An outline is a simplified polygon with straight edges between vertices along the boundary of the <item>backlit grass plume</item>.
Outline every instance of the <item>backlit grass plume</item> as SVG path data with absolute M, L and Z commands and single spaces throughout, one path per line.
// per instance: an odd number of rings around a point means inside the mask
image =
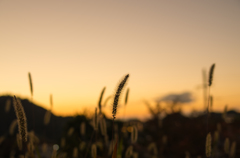
M 44 118 L 44 125 L 48 125 L 50 121 L 52 108 L 53 106 L 52 94 L 50 94 L 50 103 L 51 109 L 46 111 Z
M 211 133 L 208 133 L 206 139 L 206 157 L 211 157 L 211 142 L 212 140 Z
M 236 141 L 234 141 L 231 146 L 230 152 L 229 155 L 230 158 L 234 158 L 235 157 L 236 147 Z
M 97 149 L 96 144 L 92 144 L 91 148 L 91 152 L 92 158 L 97 158 Z
M 28 75 L 29 77 L 29 81 L 30 87 L 31 97 L 33 97 L 33 87 L 32 82 L 31 73 L 29 71 Z
M 99 109 L 99 113 L 101 114 L 102 101 L 103 95 L 105 91 L 106 87 L 104 87 L 102 91 L 100 96 L 98 105 Z
M 51 110 L 47 110 L 44 116 L 44 125 L 48 125 L 50 121 L 51 115 Z
M 93 119 L 93 123 L 94 129 L 96 132 L 98 129 L 98 119 L 97 108 L 95 108 L 95 114 Z
M 120 95 L 122 91 L 122 90 L 126 84 L 128 77 L 129 79 L 129 75 L 128 73 L 120 83 L 117 88 L 114 98 L 113 105 L 112 113 L 113 119 L 114 121 L 117 112 L 117 108 L 119 100 Z
M 227 154 L 229 154 L 230 143 L 229 138 L 226 138 L 224 144 L 224 152 Z
M 21 103 L 20 100 L 18 100 L 14 95 L 13 99 L 14 107 L 18 122 L 18 129 L 19 133 L 22 138 L 22 140 L 26 142 L 27 140 L 27 122 L 25 113 Z
M 128 87 L 125 98 L 125 105 L 126 105 L 128 101 L 129 89 Z
M 132 143 L 136 143 L 136 142 L 138 138 L 138 130 L 136 126 L 134 126 L 132 127 L 131 136 L 131 141 Z
M 126 158 L 130 158 L 132 156 L 133 152 L 133 146 L 129 146 L 126 150 L 125 156 Z
M 213 75 L 214 70 L 215 66 L 215 64 L 213 64 L 210 69 L 209 74 L 209 87 L 212 85 Z

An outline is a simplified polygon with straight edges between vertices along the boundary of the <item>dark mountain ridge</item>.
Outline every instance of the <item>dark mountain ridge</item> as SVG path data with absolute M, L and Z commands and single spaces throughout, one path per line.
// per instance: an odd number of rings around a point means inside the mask
M 63 117 L 52 114 L 51 115 L 50 121 L 48 125 L 44 125 L 44 117 L 47 110 L 39 106 L 34 104 L 28 100 L 26 99 L 20 99 L 24 109 L 27 119 L 27 125 L 28 131 L 34 130 L 35 133 L 40 139 L 44 137 L 45 141 L 55 142 L 61 138 L 62 132 L 66 123 L 71 119 L 74 117 Z M 0 99 L 0 125 L 1 123 L 0 130 L 0 136 L 5 135 L 5 136 L 9 135 L 9 128 L 12 122 L 12 121 L 16 119 L 16 117 L 13 105 L 13 97 L 11 96 L 1 96 Z M 7 100 L 10 100 L 11 102 L 10 110 L 6 113 L 5 108 Z M 15 135 L 17 132 L 17 127 L 15 130 Z

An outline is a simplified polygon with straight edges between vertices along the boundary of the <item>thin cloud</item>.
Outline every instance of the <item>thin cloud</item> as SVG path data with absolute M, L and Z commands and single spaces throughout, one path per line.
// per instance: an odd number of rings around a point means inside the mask
M 189 103 L 194 101 L 193 96 L 191 92 L 183 92 L 185 93 L 178 94 L 172 93 L 174 94 L 169 94 L 165 96 L 157 98 L 155 101 L 158 102 L 166 102 L 181 103 Z

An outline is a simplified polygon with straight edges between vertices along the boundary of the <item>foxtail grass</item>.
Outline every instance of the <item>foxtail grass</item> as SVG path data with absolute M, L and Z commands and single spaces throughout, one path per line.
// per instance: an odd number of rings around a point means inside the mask
M 131 136 L 131 141 L 132 143 L 136 143 L 138 138 L 138 130 L 136 126 L 134 126 L 132 127 Z
M 190 154 L 187 150 L 185 153 L 185 158 L 190 158 Z
M 138 154 L 139 155 L 137 152 L 133 152 L 132 157 L 134 158 L 138 158 Z
M 207 113 L 207 133 L 208 131 L 208 124 L 209 116 L 210 110 L 209 112 L 210 108 L 209 110 L 210 106 L 210 95 L 211 97 L 210 92 L 210 88 L 212 84 L 213 79 L 213 75 L 215 66 L 215 64 L 212 64 L 212 65 L 209 71 L 209 75 L 208 86 L 208 98 Z
M 101 118 L 100 121 L 100 127 L 102 135 L 105 136 L 107 133 L 106 121 L 105 118 Z
M 230 152 L 229 155 L 230 158 L 234 158 L 235 157 L 236 149 L 236 141 L 234 141 L 231 146 Z
M 209 112 L 210 98 L 210 88 L 212 84 L 213 79 L 213 75 L 215 66 L 215 64 L 213 64 L 210 69 L 209 74 L 209 79 L 208 84 L 209 90 L 208 99 L 208 103 L 207 112 Z
M 115 119 L 117 111 L 117 109 L 119 101 L 120 95 L 123 89 L 126 84 L 127 81 L 129 77 L 129 75 L 128 73 L 120 83 L 117 88 L 116 92 L 115 93 L 113 104 L 112 113 L 113 120 Z
M 133 154 L 133 146 L 129 146 L 126 151 L 125 156 L 126 158 L 130 158 Z
M 99 114 L 101 114 L 102 110 L 102 101 L 103 97 L 106 87 L 104 87 L 101 93 L 98 104 L 99 110 Z
M 30 89 L 31 96 L 31 100 L 33 103 L 33 86 L 32 79 L 30 71 L 28 74 Z M 34 105 L 32 104 L 32 118 L 33 126 L 33 130 L 35 130 L 35 118 L 34 109 Z
M 5 136 L 0 136 L 0 146 L 5 139 Z
M 129 87 L 126 92 L 125 101 L 125 107 L 127 104 L 128 100 L 129 96 L 128 98 L 129 94 Z
M 97 108 L 95 108 L 95 114 L 93 119 L 93 123 L 94 129 L 96 132 L 98 129 L 98 119 Z
M 73 158 L 78 158 L 78 148 L 76 146 L 73 150 Z
M 158 154 L 158 152 L 156 144 L 153 142 L 154 143 L 150 143 L 148 146 L 147 150 L 152 153 L 153 153 L 153 156 L 157 156 Z
M 126 84 L 127 81 L 129 77 L 129 74 L 127 74 L 120 83 L 117 87 L 117 89 L 115 93 L 112 107 L 112 123 L 113 121 L 112 126 L 112 139 L 113 141 L 114 126 L 114 121 L 116 117 L 117 109 L 121 93 Z M 113 145 L 112 148 L 114 148 Z
M 116 144 L 115 144 L 112 156 L 112 158 L 117 158 L 117 141 Z
M 74 132 L 75 131 L 73 127 L 71 127 L 70 129 L 69 127 L 68 134 L 66 135 L 71 136 Z
M 223 120 L 225 121 L 226 120 L 227 110 L 228 112 L 228 108 L 227 104 L 224 108 L 224 110 L 222 116 Z
M 52 155 L 51 158 L 57 158 L 57 151 L 55 149 L 52 151 Z
M 23 141 L 26 142 L 27 142 L 27 121 L 26 117 L 25 112 L 21 103 L 19 99 L 17 99 L 14 95 L 13 100 L 14 106 L 16 117 L 17 115 L 18 125 L 18 131 L 21 136 Z
M 61 138 L 61 140 L 60 144 L 62 148 L 64 148 L 66 144 L 66 139 L 65 138 Z
M 229 138 L 226 138 L 224 142 L 224 150 L 225 154 L 229 154 L 230 143 Z
M 206 157 L 211 157 L 212 148 L 211 145 L 212 140 L 211 133 L 208 133 L 206 139 Z
M 84 150 L 86 146 L 86 142 L 82 141 L 79 145 L 79 150 L 82 151 Z
M 48 125 L 50 121 L 51 115 L 51 110 L 47 110 L 44 116 L 44 125 Z
M 32 79 L 30 71 L 28 74 L 29 80 L 30 90 L 31 94 L 31 98 L 33 98 L 33 88 Z
M 208 86 L 210 87 L 212 84 L 213 76 L 215 65 L 216 64 L 213 64 L 210 69 L 209 74 L 209 82 Z
M 85 135 L 86 127 L 86 126 L 85 122 L 82 122 L 80 126 L 80 133 L 83 137 Z
M 124 117 L 125 119 L 126 110 L 126 106 L 128 102 L 129 94 L 129 87 L 126 92 L 125 99 L 124 113 Z
M 165 145 L 167 144 L 168 137 L 165 135 L 162 137 L 162 144 Z
M 96 158 L 97 156 L 97 148 L 95 144 L 92 144 L 91 148 L 91 152 L 92 158 Z
M 43 143 L 42 146 L 42 153 L 46 153 L 48 148 L 48 147 L 47 143 Z
M 204 68 L 202 71 L 203 87 L 202 86 L 203 90 L 203 95 L 204 109 L 207 108 L 207 86 L 208 88 L 207 80 L 207 76 L 206 71 Z
M 214 140 L 215 144 L 218 142 L 219 138 L 219 133 L 220 132 L 216 131 L 214 133 Z

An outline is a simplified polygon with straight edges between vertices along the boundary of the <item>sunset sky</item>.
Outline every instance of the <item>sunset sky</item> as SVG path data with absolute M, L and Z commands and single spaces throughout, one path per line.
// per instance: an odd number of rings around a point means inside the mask
M 58 115 L 72 115 L 87 109 L 91 112 L 97 105 L 102 88 L 106 87 L 104 98 L 113 94 L 116 87 L 122 77 L 129 73 L 130 77 L 127 85 L 130 89 L 129 103 L 126 110 L 127 117 L 135 117 L 142 118 L 150 116 L 142 100 L 147 100 L 154 105 L 154 100 L 169 94 L 176 93 L 191 92 L 194 97 L 194 102 L 182 106 L 184 112 L 190 112 L 194 109 L 203 111 L 202 72 L 203 68 L 208 72 L 211 65 L 216 64 L 211 92 L 214 98 L 213 110 L 222 111 L 226 103 L 230 109 L 240 110 L 240 1 L 212 0 L 195 1 L 191 0 L 170 0 L 166 1 L 154 0 L 100 0 L 96 1 L 82 0 L 44 0 L 38 1 L 24 0 L 20 1 L 0 0 L 0 95 L 10 94 L 30 99 L 30 91 L 28 79 L 28 71 L 32 75 L 34 95 L 33 102 L 49 110 L 49 95 L 53 94 L 53 112 Z M 118 118 L 123 118 L 123 106 L 119 108 Z M 110 105 L 103 110 L 110 116 L 111 109 Z M 124 97 L 120 102 L 123 103 Z

